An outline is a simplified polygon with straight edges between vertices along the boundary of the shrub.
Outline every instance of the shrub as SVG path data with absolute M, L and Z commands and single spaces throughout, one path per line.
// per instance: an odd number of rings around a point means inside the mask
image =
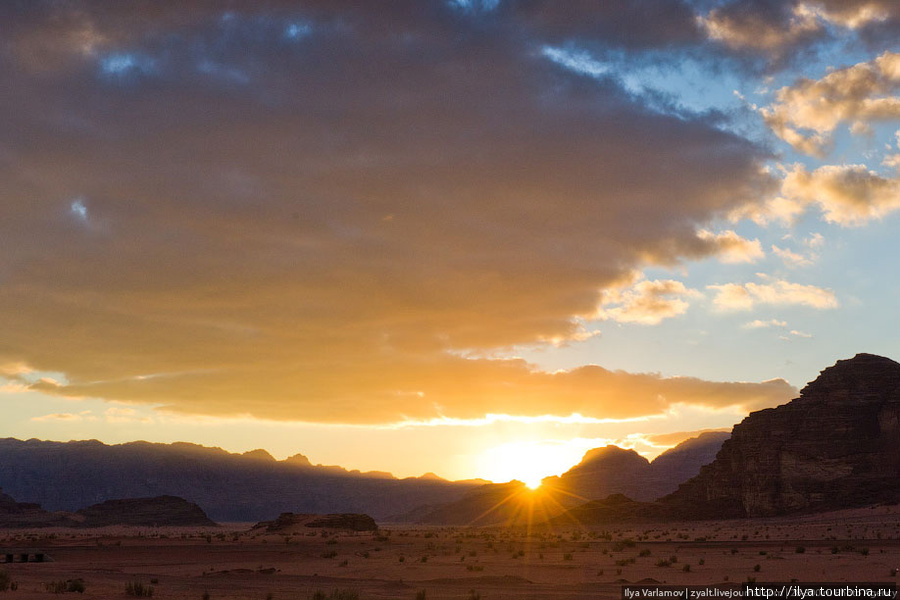
M 798 546 L 795 548 L 795 552 L 799 554 L 805 553 L 806 550 L 804 546 Z
M 415 600 L 426 600 L 426 591 L 425 589 L 421 589 L 416 592 Z
M 563 556 L 563 560 L 568 561 L 574 560 L 573 559 L 573 555 L 570 553 L 564 553 Z
M 323 590 L 318 590 L 311 595 L 311 600 L 359 600 L 359 596 L 358 591 L 351 589 L 333 589 L 330 594 L 326 594 Z
M 480 593 L 473 589 L 469 593 L 468 600 L 481 600 L 481 596 Z
M 72 580 L 60 580 L 47 583 L 44 584 L 45 590 L 49 592 L 59 594 L 69 592 L 85 593 L 85 588 L 84 581 L 81 579 L 76 579 Z
M 8 572 L 4 570 L 0 570 L 0 591 L 6 591 L 10 589 L 13 584 L 11 577 Z
M 692 571 L 691 570 L 690 564 L 684 564 L 682 570 L 687 573 L 688 572 Z
M 760 564 L 756 564 L 753 568 L 754 572 L 760 572 L 761 568 L 761 566 Z
M 126 582 L 125 591 L 127 595 L 137 597 L 153 597 L 154 589 L 152 585 L 146 585 L 140 580 Z

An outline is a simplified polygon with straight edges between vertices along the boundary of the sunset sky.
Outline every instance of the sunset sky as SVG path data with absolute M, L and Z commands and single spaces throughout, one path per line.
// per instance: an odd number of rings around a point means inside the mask
M 894 0 L 309 0 L 305 1 L 45 0 L 0 3 L 0 438 L 189 441 L 236 451 L 264 448 L 280 459 L 301 452 L 313 462 L 412 476 L 431 471 L 448 478 L 484 477 L 498 481 L 559 473 L 593 447 L 614 443 L 653 456 L 696 431 L 731 427 L 751 410 L 783 404 L 833 362 L 863 351 L 900 359 L 900 4 Z

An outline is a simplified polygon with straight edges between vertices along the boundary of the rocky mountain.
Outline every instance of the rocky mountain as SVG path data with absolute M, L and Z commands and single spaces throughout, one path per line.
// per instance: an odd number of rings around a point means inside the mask
M 900 501 L 900 364 L 890 359 L 869 354 L 858 354 L 852 359 L 840 360 L 801 390 L 800 397 L 782 406 L 752 413 L 733 429 L 731 438 L 725 442 L 715 460 L 662 502 L 683 512 L 696 515 L 751 517 L 784 514 L 799 511 L 815 511 Z
M 545 478 L 542 482 L 540 493 L 534 494 L 519 482 L 483 485 L 469 492 L 459 500 L 436 506 L 422 507 L 400 519 L 426 524 L 443 525 L 489 525 L 500 524 L 515 525 L 545 521 L 581 504 L 615 494 L 619 494 L 641 501 L 650 501 L 673 491 L 683 482 L 698 473 L 703 465 L 711 462 L 729 434 L 725 432 L 709 432 L 685 441 L 660 455 L 652 463 L 633 450 L 622 449 L 612 445 L 588 451 L 580 463 L 561 475 Z
M 697 476 L 682 484 L 675 492 L 651 503 L 616 498 L 590 502 L 556 517 L 551 523 L 601 524 L 624 520 L 745 518 L 830 510 L 900 502 L 900 363 L 872 354 L 859 354 L 851 359 L 838 361 L 802 390 L 799 397 L 781 406 L 752 413 L 734 428 L 730 438 L 724 442 L 714 461 L 702 468 Z
M 267 533 L 289 534 L 294 533 L 304 533 L 310 530 L 306 528 L 323 529 L 332 529 L 354 531 L 376 531 L 378 527 L 375 521 L 371 516 L 363 514 L 348 514 L 350 513 L 324 515 L 284 513 L 273 521 L 264 521 L 256 524 L 252 530 L 263 530 Z
M 655 488 L 652 495 L 654 499 L 668 494 L 675 491 L 679 485 L 699 474 L 702 466 L 712 463 L 725 441 L 731 437 L 731 431 L 709 431 L 684 441 L 664 452 L 654 459 L 651 464 Z M 644 499 L 639 495 L 635 495 L 633 499 Z
M 112 525 L 143 526 L 193 526 L 204 527 L 217 526 L 207 516 L 199 506 L 174 496 L 161 496 L 152 498 L 120 499 L 106 501 L 77 511 L 75 516 L 81 527 L 100 527 Z
M 137 442 L 109 446 L 98 441 L 52 442 L 33 440 L 0 439 L 0 485 L 16 499 L 39 504 L 51 511 L 68 511 L 118 498 L 142 498 L 168 495 L 183 498 L 200 506 L 210 518 L 222 522 L 233 521 L 254 522 L 273 518 L 284 512 L 327 513 L 366 513 L 377 519 L 411 510 L 416 507 L 454 501 L 480 485 L 476 482 L 449 482 L 430 477 L 398 479 L 384 473 L 362 473 L 337 467 L 313 466 L 302 454 L 280 462 L 261 449 L 240 455 L 188 443 L 160 444 Z
M 68 521 L 64 515 L 51 513 L 43 510 L 39 504 L 33 503 L 21 503 L 3 492 L 0 487 L 0 528 L 35 527 L 41 527 L 59 525 Z

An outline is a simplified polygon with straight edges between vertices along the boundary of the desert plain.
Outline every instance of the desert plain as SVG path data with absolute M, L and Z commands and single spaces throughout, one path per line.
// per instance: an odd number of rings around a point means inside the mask
M 716 521 L 623 524 L 609 527 L 519 528 L 416 527 L 384 524 L 378 532 L 355 532 L 308 528 L 276 535 L 252 529 L 252 524 L 232 523 L 213 528 L 129 528 L 18 530 L 0 530 L 0 546 L 6 551 L 43 550 L 48 561 L 0 564 L 17 589 L 3 594 L 19 600 L 54 597 L 54 582 L 81 580 L 84 592 L 62 592 L 84 599 L 128 598 L 128 584 L 153 588 L 153 598 L 201 600 L 305 600 L 310 598 L 444 600 L 620 598 L 623 583 L 736 586 L 746 581 L 813 582 L 895 582 L 900 564 L 900 506 L 878 506 L 802 516 Z

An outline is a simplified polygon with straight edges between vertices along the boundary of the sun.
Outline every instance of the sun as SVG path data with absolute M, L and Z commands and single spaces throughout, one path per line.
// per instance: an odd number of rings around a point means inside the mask
M 537 490 L 545 477 L 562 473 L 578 461 L 583 450 L 570 448 L 568 444 L 556 441 L 520 441 L 510 442 L 489 448 L 478 456 L 476 470 L 480 477 L 499 483 L 515 480 L 521 481 L 531 490 Z
M 522 481 L 530 490 L 536 490 L 541 487 L 542 479 L 538 478 L 530 478 Z

